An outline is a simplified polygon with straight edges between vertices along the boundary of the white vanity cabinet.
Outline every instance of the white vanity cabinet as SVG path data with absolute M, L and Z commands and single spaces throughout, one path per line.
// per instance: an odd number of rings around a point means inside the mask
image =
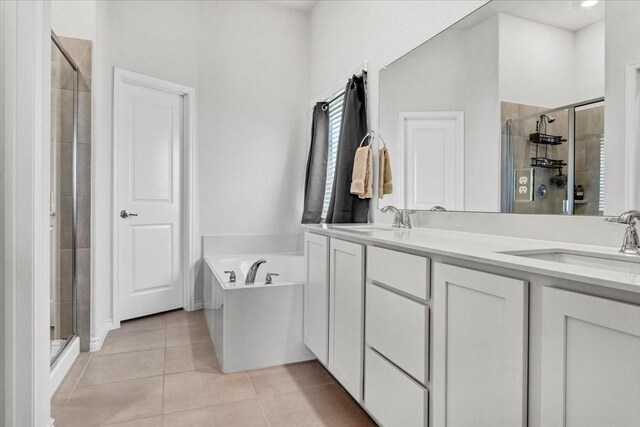
M 306 232 L 304 240 L 305 264 L 304 303 L 304 342 L 320 361 L 341 384 L 358 402 L 362 402 L 364 353 L 364 287 L 365 249 L 364 245 L 327 237 L 322 235 Z
M 429 395 L 429 374 L 430 310 L 428 304 L 430 293 L 430 262 L 429 258 L 381 248 L 368 246 L 367 251 L 367 273 L 366 296 L 364 405 L 368 412 L 383 426 L 419 427 L 428 425 Z
M 328 364 L 329 326 L 328 322 L 329 316 L 329 237 L 306 232 L 304 237 L 305 271 L 304 296 L 304 343 L 316 356 L 320 362 L 326 366 Z
M 358 402 L 362 401 L 364 352 L 364 257 L 365 249 L 363 245 L 332 238 L 330 242 L 329 268 L 330 272 L 329 286 L 329 351 L 328 370 Z
M 595 426 L 636 426 L 640 424 L 640 306 L 610 300 L 558 289 L 545 287 L 542 291 L 542 354 L 541 377 L 541 425 L 546 427 L 577 426 L 584 427 Z
M 434 262 L 433 271 L 433 303 L 434 319 L 433 356 L 433 425 L 437 427 L 481 426 L 525 426 L 526 422 L 528 285 L 525 281 Z

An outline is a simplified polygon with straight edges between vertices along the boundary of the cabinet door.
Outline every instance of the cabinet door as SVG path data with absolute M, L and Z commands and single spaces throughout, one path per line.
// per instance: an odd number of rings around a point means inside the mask
M 311 351 L 315 354 L 319 361 L 326 366 L 328 362 L 329 292 L 329 265 L 328 261 L 329 245 L 329 238 L 327 237 L 306 232 L 304 243 L 305 265 L 304 304 L 304 342 Z
M 436 427 L 481 426 L 526 426 L 526 385 L 528 284 L 523 281 L 468 269 L 442 264 L 435 262 L 433 308 L 434 317 L 433 388 L 433 420 Z
M 559 426 L 638 426 L 640 422 L 640 306 L 633 305 L 557 289 L 543 287 L 542 330 L 541 425 L 550 427 Z
M 357 401 L 362 402 L 363 355 L 364 339 L 364 312 L 363 308 L 364 296 L 364 249 L 362 245 L 335 239 L 330 240 L 330 309 L 329 332 L 329 371 Z

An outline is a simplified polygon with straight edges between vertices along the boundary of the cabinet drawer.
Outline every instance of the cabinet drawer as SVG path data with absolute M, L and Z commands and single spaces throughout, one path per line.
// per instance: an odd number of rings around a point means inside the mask
M 366 292 L 366 341 L 368 345 L 376 350 L 423 384 L 428 381 L 429 307 L 368 282 Z
M 369 247 L 367 251 L 367 276 L 368 278 L 424 300 L 428 299 L 430 295 L 430 259 L 423 257 L 404 253 L 375 247 Z
M 364 397 L 365 407 L 380 425 L 391 427 L 396 426 L 408 427 L 413 426 L 426 426 L 428 421 L 428 391 L 373 351 L 367 347 L 365 351 L 365 392 Z

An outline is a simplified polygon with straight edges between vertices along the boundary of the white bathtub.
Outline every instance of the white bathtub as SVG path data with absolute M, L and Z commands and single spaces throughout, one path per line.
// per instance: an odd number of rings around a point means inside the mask
M 315 358 L 303 343 L 303 255 L 258 254 L 235 256 L 204 256 L 204 313 L 219 361 L 224 372 L 233 372 L 302 361 Z M 245 285 L 244 280 L 250 266 L 259 258 L 268 261 L 259 267 L 254 285 Z M 273 276 L 273 284 L 265 285 L 266 273 L 277 273 L 281 276 Z M 236 283 L 229 283 L 229 275 L 223 272 L 230 270 L 236 271 Z

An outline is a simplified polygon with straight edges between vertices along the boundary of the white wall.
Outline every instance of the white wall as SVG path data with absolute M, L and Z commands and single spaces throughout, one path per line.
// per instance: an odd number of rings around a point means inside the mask
M 196 88 L 198 104 L 198 123 L 199 213 L 201 234 L 238 234 L 297 230 L 301 214 L 302 186 L 307 146 L 306 109 L 308 98 L 308 14 L 258 2 L 112 1 L 98 3 L 98 49 L 103 46 L 104 57 L 96 59 L 96 73 L 103 77 L 100 90 L 94 94 L 98 101 L 98 134 L 95 142 L 93 227 L 93 248 L 97 262 L 94 274 L 95 300 L 92 336 L 98 338 L 111 317 L 111 212 L 111 126 L 112 66 L 120 67 Z
M 586 100 L 604 96 L 605 92 L 605 21 L 602 20 L 581 29 L 574 33 L 574 74 L 575 78 L 574 82 L 575 98 L 582 100 Z
M 490 212 L 500 210 L 501 158 L 501 113 L 498 95 L 499 91 L 499 52 L 495 47 L 499 37 L 499 18 L 494 16 L 475 26 L 467 31 L 467 63 L 469 86 L 466 108 L 468 112 L 465 125 L 465 210 Z
M 200 38 L 201 46 L 199 109 L 200 232 L 204 235 L 215 234 L 288 233 L 298 231 L 302 213 L 303 185 L 309 135 L 307 129 L 309 69 L 308 36 L 309 14 L 260 2 L 203 2 L 199 12 L 208 19 L 202 21 Z
M 640 61 L 640 28 L 636 19 L 640 14 L 640 2 L 630 2 L 611 1 L 605 2 L 607 21 L 616 23 L 616 25 L 606 25 L 606 73 L 605 156 L 605 168 L 606 172 L 605 189 L 605 213 L 610 214 L 618 213 L 627 208 L 640 208 L 640 206 L 626 206 L 624 198 L 625 189 L 628 185 L 625 181 L 625 169 L 619 165 L 625 165 L 625 124 L 626 104 L 625 72 L 626 66 Z
M 89 40 L 95 40 L 96 32 L 96 15 L 97 5 L 95 0 L 55 0 L 51 2 L 51 21 L 52 29 L 59 35 Z
M 597 22 L 575 32 L 500 13 L 500 101 L 547 107 L 551 108 L 604 96 L 604 58 L 605 28 L 604 21 Z
M 574 102 L 574 32 L 500 13 L 500 100 L 503 101 L 536 106 L 553 107 L 561 106 Z

